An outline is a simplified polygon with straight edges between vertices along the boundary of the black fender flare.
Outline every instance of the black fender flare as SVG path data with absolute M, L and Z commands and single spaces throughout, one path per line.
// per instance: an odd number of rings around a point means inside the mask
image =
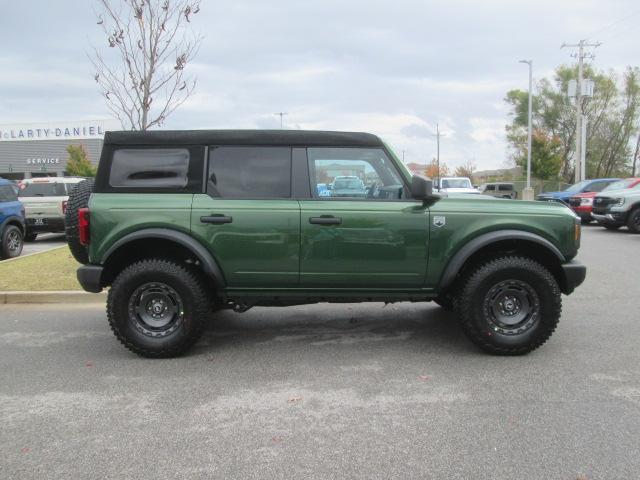
M 175 230 L 164 228 L 149 228 L 140 230 L 126 235 L 116 241 L 105 253 L 102 258 L 100 263 L 104 265 L 108 262 L 109 257 L 123 246 L 133 241 L 150 238 L 169 240 L 179 244 L 191 251 L 201 264 L 203 269 L 206 274 L 213 278 L 217 286 L 223 288 L 227 286 L 222 271 L 214 258 L 206 248 L 202 244 L 186 233 Z
M 8 217 L 0 224 L 0 232 L 3 232 L 5 227 L 9 224 L 17 224 L 21 230 L 22 235 L 25 236 L 26 232 L 26 225 L 24 220 L 17 216 L 13 215 Z
M 544 247 L 556 256 L 560 264 L 566 263 L 565 257 L 555 245 L 548 240 L 536 234 L 530 232 L 518 230 L 500 230 L 486 233 L 474 238 L 459 249 L 449 262 L 441 277 L 440 285 L 439 289 L 445 289 L 453 284 L 458 273 L 468 259 L 479 250 L 493 243 L 506 240 L 524 240 L 536 243 Z

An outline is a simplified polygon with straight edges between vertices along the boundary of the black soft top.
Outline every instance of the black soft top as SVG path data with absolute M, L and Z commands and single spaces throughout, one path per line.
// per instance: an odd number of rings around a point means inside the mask
M 301 146 L 334 146 L 363 147 L 380 147 L 384 145 L 379 137 L 369 133 L 321 131 L 287 130 L 183 130 L 177 131 L 159 130 L 157 131 L 114 131 L 106 132 L 104 143 L 114 145 L 228 145 Z

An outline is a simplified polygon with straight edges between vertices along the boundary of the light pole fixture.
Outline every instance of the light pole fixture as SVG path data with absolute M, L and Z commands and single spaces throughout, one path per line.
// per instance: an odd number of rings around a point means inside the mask
M 533 200 L 533 192 L 531 189 L 531 160 L 532 138 L 532 89 L 533 85 L 532 78 L 532 70 L 533 60 L 521 60 L 518 62 L 528 64 L 529 68 L 529 80 L 528 103 L 528 118 L 527 161 L 527 170 L 526 174 L 527 178 L 526 188 L 523 197 L 528 200 Z

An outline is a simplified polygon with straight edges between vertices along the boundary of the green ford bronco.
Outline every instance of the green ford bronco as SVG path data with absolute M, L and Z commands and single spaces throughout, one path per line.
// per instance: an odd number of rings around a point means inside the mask
M 453 309 L 468 339 L 489 353 L 511 355 L 527 353 L 543 344 L 556 328 L 561 312 L 561 293 L 569 294 L 585 279 L 586 267 L 574 261 L 580 242 L 580 222 L 568 207 L 558 203 L 500 200 L 476 195 L 434 194 L 431 180 L 409 174 L 388 146 L 375 135 L 360 133 L 299 131 L 155 131 L 154 132 L 107 132 L 96 180 L 81 183 L 72 193 L 67 210 L 67 237 L 72 253 L 84 265 L 78 269 L 78 278 L 85 291 L 98 292 L 108 286 L 107 318 L 117 338 L 129 349 L 146 357 L 170 357 L 186 352 L 197 340 L 216 311 L 228 308 L 241 313 L 254 306 L 285 306 L 323 302 L 435 302 L 446 309 Z

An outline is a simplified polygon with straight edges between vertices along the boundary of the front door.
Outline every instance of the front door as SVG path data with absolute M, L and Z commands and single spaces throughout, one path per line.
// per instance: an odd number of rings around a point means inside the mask
M 291 149 L 287 147 L 222 146 L 209 148 L 207 194 L 196 194 L 193 201 L 191 225 L 193 235 L 207 248 L 219 264 L 229 288 L 275 287 L 294 287 L 298 285 L 300 236 L 300 213 L 298 201 L 291 199 Z
M 407 188 L 395 166 L 382 148 L 333 148 L 320 147 L 307 149 L 312 195 L 312 199 L 300 200 L 302 245 L 301 244 L 300 287 L 345 288 L 416 289 L 424 286 L 427 266 L 429 211 L 422 203 L 408 198 Z

